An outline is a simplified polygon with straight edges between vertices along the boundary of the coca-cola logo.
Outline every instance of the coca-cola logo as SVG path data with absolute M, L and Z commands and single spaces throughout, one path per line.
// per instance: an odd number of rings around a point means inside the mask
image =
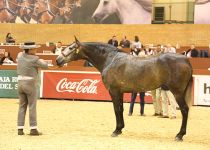
M 97 85 L 100 81 L 101 80 L 85 79 L 82 80 L 78 82 L 67 81 L 69 80 L 66 78 L 62 78 L 64 79 L 61 79 L 58 83 L 56 87 L 57 92 L 62 92 L 79 93 L 96 94 L 97 94 Z

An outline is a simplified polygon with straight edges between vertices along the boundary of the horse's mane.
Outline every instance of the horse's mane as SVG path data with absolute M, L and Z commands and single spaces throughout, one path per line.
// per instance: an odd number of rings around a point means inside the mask
M 152 0 L 134 0 L 141 5 L 146 11 L 151 12 L 152 12 Z
M 210 0 L 195 0 L 195 4 L 198 5 L 206 4 L 206 3 L 210 2 Z
M 120 49 L 118 49 L 118 48 L 106 43 L 96 42 L 84 42 L 85 45 L 89 46 L 94 47 L 101 50 L 109 51 L 109 52 L 114 51 L 117 52 L 115 51 L 120 52 L 126 53 Z

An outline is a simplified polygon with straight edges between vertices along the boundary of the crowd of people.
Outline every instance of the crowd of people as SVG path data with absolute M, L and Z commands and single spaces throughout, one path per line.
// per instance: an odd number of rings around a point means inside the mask
M 110 40 L 108 40 L 108 44 L 112 45 L 116 47 L 123 48 L 130 48 L 133 55 L 133 51 L 137 52 L 140 56 L 141 55 L 145 53 L 141 51 L 144 50 L 147 56 L 148 55 L 154 55 L 161 52 L 162 53 L 168 53 L 166 52 L 172 53 L 176 53 L 176 47 L 171 45 L 170 43 L 161 45 L 162 44 L 155 45 L 157 46 L 149 45 L 150 44 L 143 45 L 139 39 L 139 37 L 135 35 L 133 41 L 128 40 L 126 36 L 123 36 L 121 41 L 119 43 L 117 39 L 117 38 L 114 34 Z M 208 51 L 206 50 L 198 50 L 195 45 L 196 44 L 192 44 L 188 47 L 190 48 L 182 52 L 182 54 L 190 58 L 191 57 L 209 57 L 208 55 Z M 135 57 L 135 54 L 134 55 Z

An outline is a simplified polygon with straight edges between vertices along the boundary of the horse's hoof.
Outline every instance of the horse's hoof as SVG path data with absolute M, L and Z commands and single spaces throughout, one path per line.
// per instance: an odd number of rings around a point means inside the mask
M 111 137 L 117 137 L 118 135 L 119 134 L 113 133 L 112 133 Z
M 116 137 L 122 133 L 122 131 L 116 131 L 118 132 L 113 132 L 111 136 L 112 137 Z
M 175 141 L 180 142 L 184 141 L 183 140 L 183 139 L 179 137 L 175 137 Z

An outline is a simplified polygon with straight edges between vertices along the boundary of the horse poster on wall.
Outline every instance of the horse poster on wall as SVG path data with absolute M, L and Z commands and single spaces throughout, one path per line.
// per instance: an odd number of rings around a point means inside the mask
M 195 5 L 194 21 L 195 24 L 210 24 L 210 16 L 209 18 L 210 10 L 210 0 L 196 0 Z
M 151 24 L 152 8 L 152 0 L 0 0 L 0 23 L 27 23 L 50 24 Z

